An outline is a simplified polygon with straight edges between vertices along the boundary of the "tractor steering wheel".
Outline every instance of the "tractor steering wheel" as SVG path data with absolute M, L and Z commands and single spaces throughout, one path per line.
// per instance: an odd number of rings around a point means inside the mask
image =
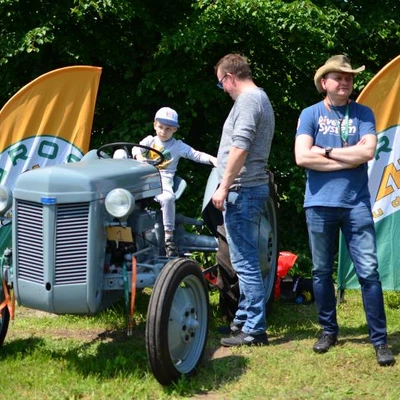
M 145 162 L 151 165 L 156 166 L 160 164 L 165 161 L 165 156 L 159 151 L 151 147 L 135 143 L 129 142 L 113 142 L 115 143 L 110 143 L 102 145 L 97 151 L 97 156 L 100 158 L 107 158 L 111 157 L 106 152 L 113 152 L 117 149 L 122 148 L 126 153 L 128 158 L 132 158 L 132 147 L 139 147 L 149 151 L 149 155 L 151 151 L 152 152 L 156 153 L 158 157 L 154 159 L 149 158 L 145 158 Z

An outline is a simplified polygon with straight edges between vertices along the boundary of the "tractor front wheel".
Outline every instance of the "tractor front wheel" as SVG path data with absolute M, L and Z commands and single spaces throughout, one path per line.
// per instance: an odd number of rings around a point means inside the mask
M 209 314 L 209 301 L 207 284 L 200 267 L 194 260 L 179 258 L 170 261 L 164 266 L 154 285 L 148 308 L 146 328 L 146 349 L 151 370 L 158 382 L 164 385 L 168 385 L 178 380 L 182 375 L 189 376 L 194 374 L 204 353 L 208 334 Z

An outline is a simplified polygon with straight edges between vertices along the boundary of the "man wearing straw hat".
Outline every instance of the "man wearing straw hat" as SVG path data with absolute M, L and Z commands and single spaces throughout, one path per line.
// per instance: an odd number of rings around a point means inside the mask
M 303 110 L 299 118 L 295 143 L 295 156 L 297 165 L 306 168 L 307 179 L 304 204 L 313 264 L 313 288 L 322 334 L 312 348 L 317 353 L 324 353 L 337 344 L 339 328 L 337 321 L 335 293 L 333 277 L 334 258 L 337 251 L 336 244 L 339 228 L 345 239 L 361 288 L 363 303 L 371 342 L 375 348 L 377 363 L 383 366 L 395 364 L 395 359 L 387 344 L 386 320 L 381 283 L 379 278 L 374 225 L 371 209 L 370 194 L 368 188 L 367 162 L 374 158 L 377 142 L 375 130 L 375 119 L 371 109 L 349 99 L 353 89 L 353 80 L 355 75 L 364 70 L 364 66 L 353 69 L 348 58 L 343 55 L 337 55 L 330 58 L 317 71 L 314 77 L 314 83 L 319 93 L 326 93 L 325 99 Z

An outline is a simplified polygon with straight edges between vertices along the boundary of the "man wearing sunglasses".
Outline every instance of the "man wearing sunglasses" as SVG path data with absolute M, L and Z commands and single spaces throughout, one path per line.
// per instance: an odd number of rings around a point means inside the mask
M 265 291 L 258 256 L 258 234 L 261 220 L 269 194 L 268 177 L 266 168 L 274 132 L 275 122 L 273 109 L 266 93 L 253 82 L 251 69 L 246 58 L 238 54 L 227 54 L 216 64 L 215 71 L 218 81 L 217 86 L 229 94 L 235 102 L 224 124 L 217 159 L 217 168 L 220 184 L 212 199 L 214 206 L 223 212 L 231 263 L 238 277 L 240 294 L 237 311 L 231 325 L 231 337 L 221 339 L 221 345 L 228 347 L 246 345 L 268 345 L 266 326 Z

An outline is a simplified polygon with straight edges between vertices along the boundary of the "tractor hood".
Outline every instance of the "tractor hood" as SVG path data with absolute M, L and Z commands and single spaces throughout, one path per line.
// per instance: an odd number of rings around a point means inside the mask
M 123 188 L 131 192 L 137 200 L 156 196 L 161 193 L 161 180 L 158 170 L 153 166 L 130 159 L 95 159 L 81 162 L 64 164 L 36 169 L 21 174 L 16 181 L 14 191 L 14 198 L 37 202 L 42 202 L 44 198 L 55 203 L 65 203 L 75 201 L 78 197 L 82 202 L 104 199 L 109 192 L 116 188 Z

